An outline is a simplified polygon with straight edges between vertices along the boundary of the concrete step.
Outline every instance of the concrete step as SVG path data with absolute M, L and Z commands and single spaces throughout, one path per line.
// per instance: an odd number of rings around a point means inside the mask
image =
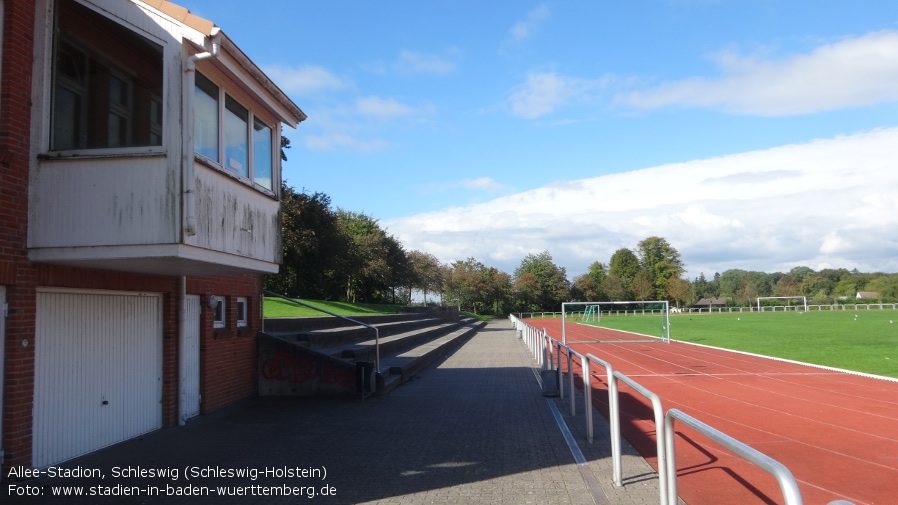
M 289 333 L 272 333 L 280 337 L 294 341 L 299 344 L 330 354 L 327 349 L 344 346 L 349 346 L 373 339 L 375 334 L 374 330 L 370 327 L 355 325 L 357 326 L 345 326 L 323 329 L 294 331 Z M 376 327 L 381 338 L 412 332 L 416 330 L 433 327 L 444 323 L 443 319 L 429 318 L 415 318 L 377 323 L 372 326 Z
M 358 334 L 355 328 L 337 328 L 306 331 L 296 327 L 289 333 L 266 337 L 265 346 L 260 346 L 260 392 L 264 395 L 282 395 L 305 396 L 361 393 L 365 362 L 373 363 L 379 346 L 381 366 L 376 378 L 375 394 L 384 394 L 410 378 L 434 360 L 472 335 L 485 324 L 472 318 L 458 318 L 458 322 L 447 323 L 443 318 L 419 318 L 415 320 L 406 318 L 377 325 L 382 335 L 376 344 L 370 328 L 358 327 L 368 334 Z M 307 341 L 296 340 L 296 335 L 314 336 L 321 341 L 315 343 L 326 347 L 312 348 Z
M 381 357 L 397 353 L 414 346 L 421 344 L 445 334 L 458 326 L 457 324 L 438 323 L 396 334 L 384 336 L 378 339 L 370 338 L 370 330 L 367 340 L 319 349 L 320 352 L 336 357 L 357 361 L 374 361 L 379 341 L 380 353 Z
M 342 327 L 352 324 L 339 318 L 331 316 L 322 316 L 320 317 L 265 318 L 265 332 L 272 335 L 286 335 L 317 330 Z M 428 319 L 434 317 L 425 313 L 411 313 L 395 314 L 360 315 L 350 316 L 353 320 L 372 325 L 403 321 L 412 321 L 420 319 Z
M 434 361 L 465 341 L 485 326 L 485 322 L 471 319 L 463 322 L 457 329 L 420 345 L 410 348 L 391 356 L 381 358 L 381 368 L 384 381 L 379 387 L 378 394 L 385 394 L 412 378 L 419 372 Z

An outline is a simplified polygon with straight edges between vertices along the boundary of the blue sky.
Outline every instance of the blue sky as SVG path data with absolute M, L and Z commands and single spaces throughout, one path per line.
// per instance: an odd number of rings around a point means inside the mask
M 679 0 L 620 2 L 574 0 L 549 2 L 441 0 L 410 2 L 175 0 L 198 15 L 213 21 L 307 113 L 310 119 L 285 134 L 292 140 L 283 175 L 292 187 L 329 194 L 335 206 L 372 215 L 408 248 L 434 253 L 443 263 L 471 257 L 511 273 L 526 254 L 547 251 L 572 276 L 651 235 L 663 236 L 682 253 L 689 278 L 733 268 L 782 272 L 799 265 L 896 272 L 898 261 L 898 1 Z

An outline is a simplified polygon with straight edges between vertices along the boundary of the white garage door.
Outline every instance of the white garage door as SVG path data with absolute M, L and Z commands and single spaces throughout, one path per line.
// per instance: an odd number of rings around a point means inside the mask
M 33 432 L 33 464 L 37 467 L 45 467 L 133 437 L 161 427 L 162 365 L 162 296 L 157 294 L 39 290 L 37 297 L 35 344 L 35 384 Z

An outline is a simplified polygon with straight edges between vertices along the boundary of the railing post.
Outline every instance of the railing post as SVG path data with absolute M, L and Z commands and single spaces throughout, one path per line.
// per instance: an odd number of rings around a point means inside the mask
M 574 375 L 572 369 L 572 359 L 573 361 L 572 350 L 568 347 L 566 347 L 567 353 L 567 366 L 569 382 L 569 390 L 571 415 L 574 416 L 576 415 L 574 379 Z
M 584 408 L 586 416 L 586 421 L 587 439 L 591 444 L 593 440 L 593 419 L 592 415 L 591 384 L 591 379 L 589 361 L 585 356 L 581 356 L 582 368 L 582 372 L 584 384 Z
M 665 420 L 664 413 L 661 403 L 660 397 L 632 379 L 618 371 L 614 371 L 614 375 L 642 395 L 651 401 L 653 409 L 656 428 L 656 445 L 659 485 L 660 505 L 668 505 L 668 485 L 669 481 L 668 468 L 666 461 L 666 455 L 665 432 L 663 428 Z
M 559 398 L 564 399 L 564 389 L 562 380 L 563 378 L 561 363 L 561 344 L 556 341 L 557 367 L 556 366 L 557 374 L 557 383 L 559 386 Z
M 622 463 L 621 448 L 620 417 L 618 399 L 618 393 L 617 378 L 615 377 L 613 368 L 611 364 L 598 358 L 591 354 L 586 354 L 587 361 L 591 359 L 604 366 L 606 371 L 606 379 L 608 386 L 608 408 L 609 410 L 608 419 L 610 426 L 611 450 L 613 466 L 613 482 L 615 486 L 622 487 Z

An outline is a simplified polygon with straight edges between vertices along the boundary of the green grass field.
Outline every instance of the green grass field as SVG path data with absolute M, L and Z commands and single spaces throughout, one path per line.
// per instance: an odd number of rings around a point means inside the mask
M 847 310 L 843 311 L 780 312 L 704 314 L 671 314 L 670 319 L 671 339 L 742 351 L 885 376 L 898 378 L 898 310 Z M 660 332 L 661 316 L 634 317 L 603 318 L 599 326 L 658 336 Z
M 341 302 L 310 300 L 299 300 L 334 313 L 345 316 L 381 314 L 392 314 L 402 312 L 402 305 L 379 304 L 357 304 Z M 270 297 L 264 297 L 263 313 L 266 318 L 290 317 L 309 317 L 326 316 L 327 314 L 303 306 L 299 306 L 283 299 Z

